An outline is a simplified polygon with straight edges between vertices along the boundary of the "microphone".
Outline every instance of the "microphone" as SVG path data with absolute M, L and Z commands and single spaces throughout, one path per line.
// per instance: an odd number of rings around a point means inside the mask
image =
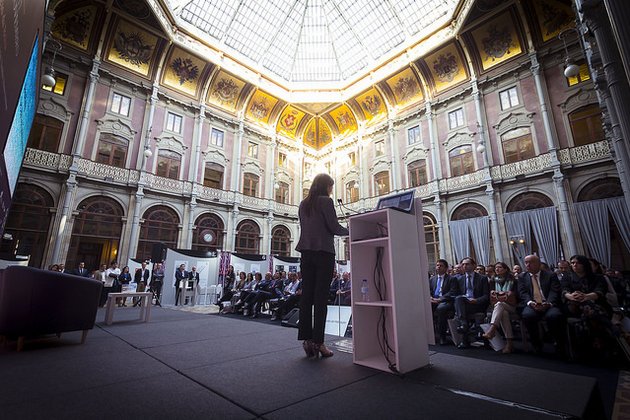
M 341 209 L 342 206 L 343 208 L 344 209 L 355 214 L 361 214 L 360 212 L 347 207 L 348 206 L 345 206 L 341 198 L 338 198 L 337 201 Z M 345 214 L 348 215 L 348 213 Z

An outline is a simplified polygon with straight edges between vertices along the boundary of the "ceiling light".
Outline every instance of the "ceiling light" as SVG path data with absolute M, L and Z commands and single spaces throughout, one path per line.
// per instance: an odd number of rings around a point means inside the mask
M 46 67 L 44 74 L 41 79 L 42 87 L 49 90 L 53 89 L 56 83 L 54 64 L 57 52 L 61 50 L 62 46 L 60 42 L 51 37 L 47 41 L 46 45 L 50 44 L 53 50 L 53 56 L 49 67 Z

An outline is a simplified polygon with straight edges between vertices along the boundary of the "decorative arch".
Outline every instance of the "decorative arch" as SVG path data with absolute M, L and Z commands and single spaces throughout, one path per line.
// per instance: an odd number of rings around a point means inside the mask
M 185 152 L 188 148 L 179 138 L 172 136 L 166 136 L 164 137 L 160 137 L 155 139 L 156 147 L 159 149 L 164 149 L 172 151 L 177 153 L 185 157 Z
M 260 227 L 254 220 L 246 219 L 238 223 L 236 231 L 235 252 L 245 254 L 260 254 L 260 246 L 261 232 Z
M 65 123 L 72 117 L 73 113 L 67 109 L 65 105 L 51 97 L 42 97 L 39 102 L 37 112 L 39 114 L 45 115 L 50 117 L 55 118 Z
M 48 240 L 54 206 L 53 196 L 41 187 L 32 184 L 18 183 L 14 193 L 12 203 L 4 229 L 4 233 L 11 235 L 11 240 L 0 241 L 0 252 L 12 255 L 30 255 L 29 266 L 42 268 L 46 247 Z
M 604 178 L 592 181 L 582 187 L 577 196 L 577 201 L 580 202 L 623 196 L 623 192 L 619 178 L 609 177 Z
M 219 215 L 211 213 L 204 213 L 197 218 L 195 222 L 196 229 L 193 234 L 192 249 L 195 250 L 212 250 L 223 249 L 223 239 L 225 228 L 224 222 Z
M 291 252 L 291 232 L 286 226 L 282 225 L 277 225 L 272 228 L 271 237 L 271 254 L 281 256 L 290 256 Z
M 167 247 L 176 248 L 179 234 L 180 224 L 180 218 L 176 211 L 171 208 L 164 205 L 156 205 L 149 208 L 144 212 L 141 223 L 139 240 L 136 254 L 136 258 L 146 258 L 151 256 L 153 245 L 162 243 Z
M 574 92 L 567 97 L 566 100 L 558 105 L 564 113 L 568 114 L 572 112 L 577 109 L 590 104 L 598 103 L 597 97 L 595 91 L 591 89 L 587 90 L 580 88 Z
M 474 133 L 467 131 L 457 131 L 453 133 L 447 137 L 446 141 L 442 142 L 447 152 L 452 150 L 460 146 L 465 145 L 472 145 L 473 143 Z
M 113 198 L 102 195 L 98 195 L 85 198 L 79 203 L 74 214 L 73 229 L 66 261 L 68 267 L 76 268 L 80 262 L 85 262 L 87 270 L 96 270 L 102 264 L 115 260 L 118 254 L 121 235 L 122 236 L 124 211 L 123 206 Z
M 517 195 L 510 200 L 506 207 L 506 212 L 514 212 L 534 209 L 541 208 L 550 207 L 554 205 L 553 201 L 546 195 L 538 192 L 526 192 Z
M 529 128 L 533 134 L 534 130 L 532 130 L 533 124 L 533 119 L 534 113 L 514 112 L 510 112 L 499 120 L 497 124 L 493 125 L 499 138 L 504 134 L 509 131 L 513 130 L 517 128 L 524 127 Z
M 487 216 L 488 214 L 487 210 L 481 205 L 473 202 L 469 202 L 456 207 L 451 216 L 451 220 L 461 220 L 480 217 Z

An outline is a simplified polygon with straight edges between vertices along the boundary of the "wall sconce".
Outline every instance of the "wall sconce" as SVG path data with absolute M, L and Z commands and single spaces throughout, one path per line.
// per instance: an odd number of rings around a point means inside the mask
M 522 236 L 511 236 L 509 240 L 510 245 L 514 246 L 517 245 L 524 245 L 525 243 L 524 237 Z
M 55 87 L 56 81 L 55 75 L 54 64 L 56 57 L 57 52 L 61 50 L 62 46 L 60 42 L 51 37 L 48 39 L 47 44 L 50 44 L 53 49 L 53 56 L 49 67 L 46 67 L 44 74 L 41 79 L 41 82 L 44 88 L 51 89 Z
M 569 31 L 574 31 L 578 32 L 576 28 L 568 28 L 563 30 L 558 34 L 558 38 L 560 38 L 563 42 L 564 49 L 565 53 L 565 63 L 564 74 L 566 78 L 574 77 L 579 74 L 580 68 L 573 60 L 569 55 L 568 50 L 566 43 L 566 37 Z

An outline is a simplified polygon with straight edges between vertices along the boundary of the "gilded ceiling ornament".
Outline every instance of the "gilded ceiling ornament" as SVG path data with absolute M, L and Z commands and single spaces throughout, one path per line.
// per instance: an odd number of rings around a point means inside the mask
M 179 79 L 180 86 L 184 84 L 184 83 L 189 81 L 192 82 L 198 77 L 199 73 L 198 67 L 194 64 L 190 58 L 185 58 L 177 57 L 171 62 L 171 67 Z
M 212 93 L 212 96 L 216 97 L 219 101 L 225 104 L 230 104 L 235 102 L 237 96 L 239 91 L 238 87 L 232 79 L 222 78 L 216 85 L 215 89 Z
M 61 38 L 72 41 L 77 44 L 82 45 L 86 45 L 93 16 L 94 11 L 90 8 L 85 8 L 79 10 L 67 17 L 55 22 L 52 29 L 53 33 L 58 34 Z
M 354 121 L 353 117 L 347 112 L 349 111 L 344 111 L 338 115 L 337 116 L 337 120 L 339 124 L 339 127 L 340 131 L 343 131 L 349 128 L 350 128 Z
M 288 131 L 292 131 L 295 129 L 295 125 L 297 121 L 297 111 L 293 110 L 290 113 L 285 116 L 280 122 L 283 128 Z
M 456 57 L 452 53 L 448 52 L 445 54 L 440 54 L 437 58 L 433 63 L 433 68 L 435 73 L 440 81 L 445 82 L 451 82 L 455 77 L 459 71 L 459 68 Z
M 418 87 L 417 83 L 413 78 L 409 77 L 401 77 L 396 83 L 394 87 L 394 92 L 399 99 L 400 102 L 404 102 L 414 97 L 418 91 Z
M 253 103 L 250 109 L 250 113 L 256 118 L 260 120 L 265 119 L 270 109 L 267 103 L 267 98 L 263 97 L 260 101 Z
M 552 36 L 573 21 L 569 15 L 563 10 L 545 2 L 540 2 L 540 6 L 542 10 L 542 25 L 546 36 Z
M 118 53 L 120 58 L 127 62 L 137 66 L 140 66 L 149 62 L 152 52 L 153 47 L 150 45 L 145 43 L 140 33 L 133 33 L 125 34 L 124 32 L 120 32 L 116 35 L 114 47 Z
M 364 110 L 369 113 L 372 117 L 376 116 L 379 112 L 381 105 L 381 99 L 376 95 L 371 96 L 367 96 L 363 102 L 361 102 L 361 105 Z
M 510 48 L 513 42 L 508 26 L 498 30 L 497 25 L 492 24 L 488 28 L 488 37 L 482 39 L 482 42 L 484 51 L 492 61 L 510 53 Z
M 313 125 L 312 129 L 308 130 L 305 137 L 306 142 L 311 145 L 315 145 L 316 141 L 316 138 L 314 126 Z

